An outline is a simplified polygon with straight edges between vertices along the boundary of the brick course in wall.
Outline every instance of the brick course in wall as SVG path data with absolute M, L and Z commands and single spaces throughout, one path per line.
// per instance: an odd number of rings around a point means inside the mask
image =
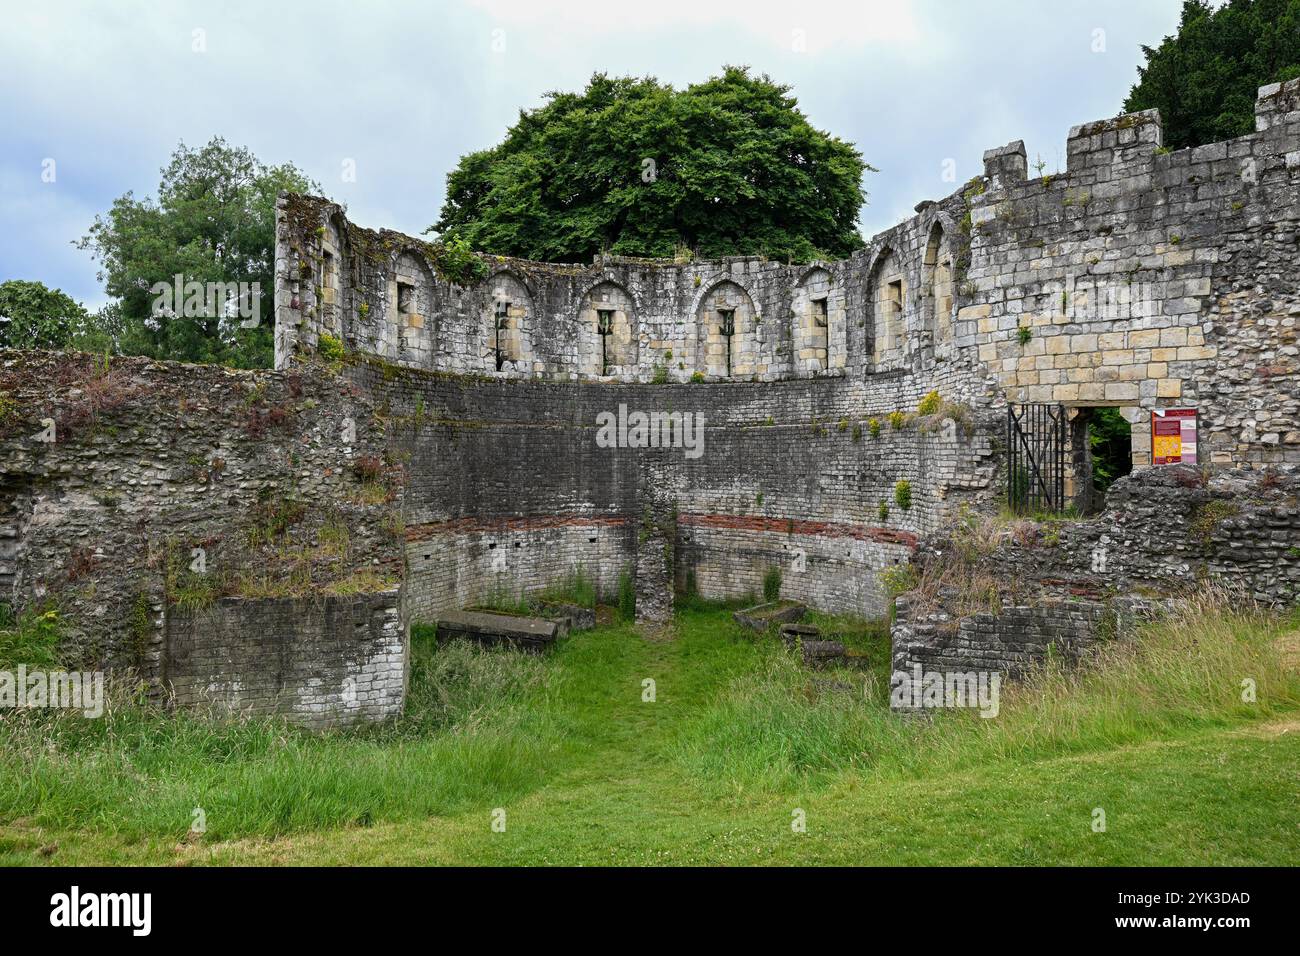
M 612 600 L 621 573 L 635 574 L 646 505 L 657 513 L 676 512 L 672 575 L 679 589 L 693 584 L 707 598 L 731 598 L 761 593 L 763 576 L 773 567 L 781 569 L 790 595 L 845 612 L 882 615 L 888 606 L 877 572 L 906 559 L 918 535 L 941 529 L 964 504 L 977 504 L 993 495 L 998 426 L 987 421 L 959 425 L 941 415 L 909 421 L 897 429 L 884 422 L 874 438 L 864 409 L 884 404 L 878 385 L 831 378 L 760 383 L 641 384 L 499 380 L 448 375 L 390 365 L 361 357 L 346 372 L 384 414 L 393 451 L 409 472 L 404 499 L 408 562 L 408 603 L 417 621 L 489 599 L 554 586 L 580 568 Z M 680 448 L 600 448 L 596 418 L 621 406 L 634 410 L 670 410 L 704 417 L 702 454 L 692 459 Z M 910 510 L 895 505 L 895 487 L 905 479 L 915 488 Z M 880 502 L 888 502 L 889 515 L 881 519 Z

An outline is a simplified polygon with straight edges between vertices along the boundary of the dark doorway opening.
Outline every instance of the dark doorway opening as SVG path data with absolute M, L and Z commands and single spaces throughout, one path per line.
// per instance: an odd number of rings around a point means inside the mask
M 1075 507 L 1084 514 L 1096 513 L 1104 507 L 1106 490 L 1119 478 L 1130 473 L 1132 468 L 1132 448 L 1131 425 L 1124 417 L 1120 407 L 1103 407 L 1080 408 L 1072 427 L 1073 460 L 1075 476 Z

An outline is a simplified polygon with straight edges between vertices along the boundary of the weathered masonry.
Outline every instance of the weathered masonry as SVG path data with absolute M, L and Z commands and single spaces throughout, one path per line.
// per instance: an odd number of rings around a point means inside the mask
M 1153 465 L 1178 448 L 1222 469 L 1290 470 L 1300 459 L 1300 80 L 1259 90 L 1257 132 L 1223 143 L 1169 153 L 1154 112 L 1123 116 L 1073 128 L 1064 172 L 1030 179 L 1021 142 L 985 153 L 984 173 L 872 240 L 849 260 L 792 265 L 752 258 L 680 262 L 607 258 L 566 266 L 482 255 L 483 278 L 461 285 L 442 276 L 437 245 L 351 224 L 340 207 L 312 197 L 283 196 L 276 215 L 276 371 L 247 373 L 119 359 L 103 370 L 88 357 L 5 357 L 0 579 L 22 605 L 57 604 L 86 660 L 135 665 L 178 701 L 284 713 L 316 725 L 384 717 L 402 706 L 408 627 L 492 598 L 556 584 L 580 566 L 606 595 L 629 573 L 649 619 L 668 613 L 674 587 L 720 598 L 759 592 L 770 568 L 782 570 L 782 595 L 829 610 L 881 615 L 891 606 L 880 572 L 914 559 L 919 543 L 943 535 L 964 510 L 993 510 L 1019 473 L 1009 465 L 1007 410 L 1043 405 L 1060 423 L 1061 495 L 1085 505 L 1090 485 L 1087 422 L 1114 407 L 1133 425 L 1128 454 L 1136 472 L 1114 495 L 1115 524 L 1133 531 L 1101 542 L 1094 521 L 1065 536 L 1070 555 L 1010 554 L 1016 569 L 1053 568 L 1075 588 L 1241 573 L 1267 600 L 1294 601 L 1300 568 L 1276 538 L 1297 526 L 1289 491 L 1240 522 L 1220 503 L 1204 513 Z M 1049 609 L 1048 593 L 993 619 L 944 619 L 945 609 L 900 607 L 895 662 L 948 668 L 971 659 L 1012 671 L 1037 655 L 1061 626 L 1098 630 L 1114 607 Z M 701 454 L 687 453 L 675 431 L 597 441 L 601 415 L 703 419 Z M 1181 549 L 1153 541 L 1147 518 L 1158 505 L 1210 543 Z M 40 439 L 45 419 L 57 421 L 57 441 Z
M 517 380 L 629 382 L 832 380 L 861 390 L 861 409 L 890 409 L 935 387 L 947 398 L 986 407 L 1010 402 L 1059 402 L 1075 409 L 1115 405 L 1144 426 L 1152 408 L 1196 406 L 1208 457 L 1220 464 L 1300 463 L 1300 410 L 1297 406 L 1297 195 L 1300 167 L 1296 80 L 1259 90 L 1257 132 L 1228 142 L 1173 152 L 1162 149 L 1160 120 L 1154 110 L 1078 126 L 1069 132 L 1066 171 L 1029 180 L 1022 142 L 986 152 L 985 173 L 942 201 L 921 203 L 916 216 L 875 237 L 848 261 L 793 266 L 753 259 L 685 263 L 603 258 L 590 265 L 559 266 L 487 256 L 488 278 L 464 288 L 439 278 L 429 244 L 392 232 L 361 229 L 348 222 L 339 207 L 304 197 L 284 199 L 278 245 L 277 364 L 314 350 L 322 333 L 338 338 L 350 349 L 410 368 Z M 1133 464 L 1150 464 L 1149 428 L 1134 431 Z

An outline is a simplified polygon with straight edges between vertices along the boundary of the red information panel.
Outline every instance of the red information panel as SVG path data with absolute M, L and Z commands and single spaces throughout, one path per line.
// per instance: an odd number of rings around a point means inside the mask
M 1160 409 L 1152 411 L 1152 460 L 1155 465 L 1182 463 L 1197 464 L 1197 414 L 1195 409 Z

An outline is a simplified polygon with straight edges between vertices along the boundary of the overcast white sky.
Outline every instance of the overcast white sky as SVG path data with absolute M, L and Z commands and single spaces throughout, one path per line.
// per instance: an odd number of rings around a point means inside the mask
M 982 150 L 1020 139 L 1053 170 L 1064 166 L 1065 134 L 1073 124 L 1115 115 L 1136 75 L 1141 46 L 1175 31 L 1181 0 L 963 0 L 822 2 L 818 0 L 643 0 L 631 3 L 537 0 L 168 2 L 0 0 L 0 277 L 44 280 L 94 308 L 106 301 L 89 256 L 70 245 L 119 194 L 153 195 L 162 166 L 179 141 L 198 146 L 218 133 L 270 163 L 293 161 L 348 207 L 353 221 L 417 234 L 437 218 L 448 172 L 462 154 L 497 143 L 520 109 L 538 106 L 547 90 L 579 90 L 594 71 L 655 76 L 680 87 L 716 73 L 724 63 L 745 64 L 789 84 L 812 123 L 856 144 L 879 173 L 869 174 L 861 225 L 866 237 L 905 218 L 919 200 L 947 195 L 956 185 L 942 178 L 949 159 L 958 183 L 980 172 Z M 356 182 L 342 181 L 344 160 L 355 160 Z M 55 160 L 55 182 L 42 181 L 47 158 Z

